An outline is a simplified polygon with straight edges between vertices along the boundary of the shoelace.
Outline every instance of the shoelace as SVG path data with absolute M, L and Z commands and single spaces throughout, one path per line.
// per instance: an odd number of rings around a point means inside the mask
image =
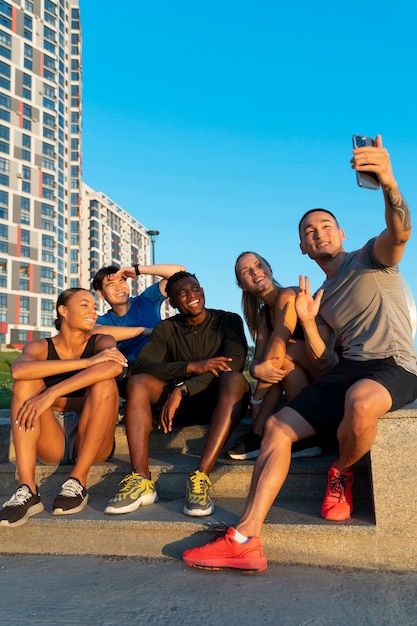
M 344 495 L 346 487 L 350 486 L 352 485 L 352 481 L 351 477 L 345 474 L 339 473 L 338 477 L 331 477 L 330 482 L 330 488 L 332 492 L 331 496 L 337 497 L 339 502 L 341 501 Z
M 201 472 L 197 472 L 190 476 L 190 479 L 191 483 L 192 481 L 193 487 L 192 491 L 197 494 L 201 494 L 204 490 L 204 486 L 208 484 L 210 486 L 211 484 L 208 478 Z
M 10 506 L 19 506 L 24 504 L 30 499 L 32 495 L 29 490 L 27 486 L 20 486 L 17 490 L 13 495 L 8 501 L 4 503 L 3 507 Z
M 81 484 L 80 484 L 75 480 L 70 478 L 62 485 L 62 489 L 59 495 L 66 497 L 76 497 L 82 495 L 83 488 Z

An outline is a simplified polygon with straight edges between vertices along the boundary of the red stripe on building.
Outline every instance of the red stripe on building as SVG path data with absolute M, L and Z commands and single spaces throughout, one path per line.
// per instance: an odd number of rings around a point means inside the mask
M 12 8 L 12 31 L 15 32 L 16 32 L 16 8 L 14 5 Z
M 23 103 L 24 102 L 20 101 L 18 106 L 19 116 L 19 128 L 23 128 Z

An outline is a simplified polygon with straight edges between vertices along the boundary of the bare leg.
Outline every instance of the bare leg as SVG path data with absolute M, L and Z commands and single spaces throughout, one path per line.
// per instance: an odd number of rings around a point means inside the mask
M 252 420 L 252 428 L 253 432 L 262 437 L 264 432 L 265 424 L 270 415 L 275 412 L 282 396 L 282 387 L 281 383 L 278 383 L 271 386 L 271 387 L 265 395 L 263 401 L 257 414 Z M 257 407 L 255 407 L 255 412 L 251 410 L 251 413 L 255 413 Z
M 43 381 L 37 380 L 23 381 L 14 382 L 11 409 L 11 424 L 16 454 L 16 461 L 19 478 L 19 484 L 27 484 L 33 492 L 36 492 L 35 470 L 37 457 L 46 463 L 57 463 L 61 460 L 64 450 L 64 434 L 60 425 L 50 409 L 43 414 L 33 430 L 28 432 L 19 429 L 15 423 L 18 410 L 26 400 L 33 397 L 45 388 Z
M 248 384 L 243 375 L 237 372 L 224 372 L 220 377 L 218 383 L 218 399 L 211 420 L 209 430 L 199 465 L 199 469 L 208 475 L 213 468 L 232 428 L 238 423 L 247 407 L 249 388 Z
M 312 436 L 316 433 L 300 414 L 288 407 L 284 407 L 267 421 L 259 455 L 255 464 L 251 485 L 245 509 L 236 529 L 247 537 L 260 535 L 263 523 L 288 474 L 291 460 L 291 445 L 294 441 Z
M 126 431 L 132 468 L 137 473 L 146 478 L 150 479 L 149 464 L 149 439 L 152 428 L 152 405 L 156 404 L 162 393 L 166 383 L 155 378 L 147 374 L 131 375 L 128 382 L 127 389 L 127 396 L 125 416 Z
M 119 399 L 116 382 L 112 380 L 105 380 L 93 384 L 87 389 L 79 423 L 76 441 L 77 459 L 70 476 L 78 478 L 81 483 L 85 486 L 90 468 L 93 463 L 106 460 L 111 453 L 118 411 Z
M 340 460 L 334 465 L 338 470 L 343 472 L 350 471 L 353 464 L 360 460 L 372 447 L 377 433 L 377 419 L 391 409 L 392 399 L 388 391 L 381 384 L 369 379 L 361 379 L 348 390 L 345 400 L 345 413 L 337 433 L 340 451 Z

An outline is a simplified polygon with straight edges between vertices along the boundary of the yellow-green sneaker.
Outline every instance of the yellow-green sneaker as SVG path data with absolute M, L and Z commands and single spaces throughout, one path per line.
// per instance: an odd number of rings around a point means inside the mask
M 196 516 L 204 516 L 211 515 L 214 510 L 214 504 L 211 499 L 209 493 L 209 489 L 211 483 L 207 475 L 199 470 L 196 470 L 188 476 L 186 490 L 186 497 L 183 512 L 185 515 Z
M 132 512 L 136 510 L 142 505 L 148 505 L 158 501 L 158 496 L 153 481 L 142 476 L 134 472 L 132 472 L 119 482 L 119 489 L 115 496 L 110 500 L 104 512 L 107 514 L 122 514 Z

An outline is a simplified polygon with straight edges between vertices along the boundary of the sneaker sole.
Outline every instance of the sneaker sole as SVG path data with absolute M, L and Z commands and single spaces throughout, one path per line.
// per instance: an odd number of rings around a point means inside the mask
M 184 515 L 196 517 L 208 516 L 213 514 L 215 508 L 213 502 L 211 506 L 209 509 L 188 509 L 186 505 L 184 505 L 183 512 Z
M 254 451 L 240 454 L 236 453 L 232 453 L 228 451 L 226 454 L 226 457 L 232 460 L 253 460 L 257 458 L 259 456 L 260 450 L 256 450 Z
M 44 506 L 41 502 L 37 504 L 32 506 L 26 513 L 22 518 L 14 522 L 10 522 L 6 520 L 0 521 L 0 526 L 10 527 L 14 527 L 19 526 L 24 524 L 28 521 L 30 517 L 42 512 L 44 510 Z
M 59 516 L 75 514 L 81 511 L 86 507 L 88 501 L 89 495 L 88 497 L 88 493 L 78 507 L 76 507 L 66 510 L 59 508 L 53 510 L 53 515 Z
M 323 451 L 320 446 L 316 446 L 314 447 L 308 448 L 292 453 L 291 456 L 292 459 L 301 458 L 310 458 L 320 456 L 323 452 Z
M 132 502 L 128 505 L 120 507 L 109 505 L 105 508 L 104 513 L 107 514 L 123 514 L 133 512 L 137 510 L 141 506 L 150 505 L 158 501 L 158 496 L 156 492 L 152 494 L 147 494 L 143 496 L 136 501 Z
M 267 570 L 267 562 L 266 558 L 260 559 L 253 559 L 243 560 L 238 564 L 236 563 L 236 559 L 225 559 L 221 565 L 217 564 L 188 562 L 188 560 L 183 557 L 183 561 L 186 565 L 200 569 L 215 571 L 230 570 L 236 570 L 246 574 L 253 574 Z

